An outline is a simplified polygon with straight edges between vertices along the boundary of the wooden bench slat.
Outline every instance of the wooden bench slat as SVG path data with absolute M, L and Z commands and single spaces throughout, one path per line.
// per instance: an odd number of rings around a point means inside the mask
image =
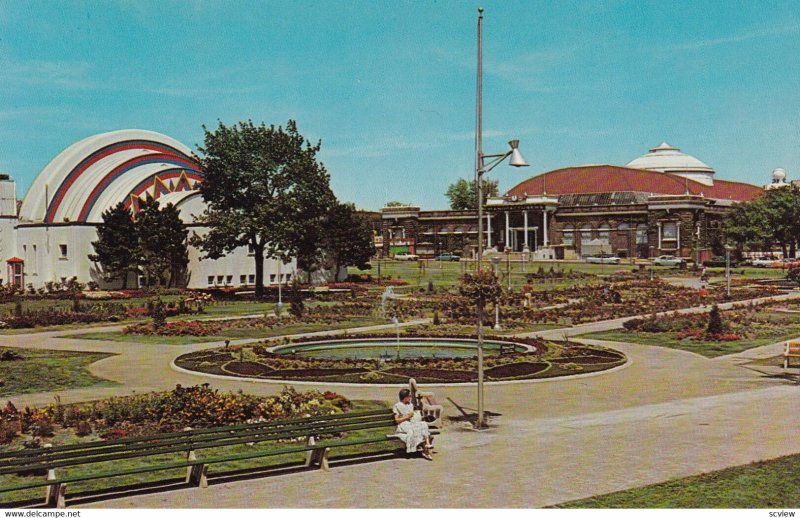
M 209 458 L 203 459 L 135 468 L 111 472 L 99 473 L 59 478 L 52 480 L 7 487 L 0 487 L 0 493 L 30 489 L 52 485 L 86 481 L 151 472 L 185 468 L 197 465 L 208 464 L 214 464 L 296 453 L 300 453 L 316 449 L 340 447 L 373 443 L 384 442 L 392 439 L 386 437 L 363 439 L 352 441 L 344 441 L 329 443 L 320 443 L 313 445 L 306 445 L 279 449 L 266 452 L 258 452 Z
M 176 446 L 161 447 L 155 444 L 148 448 L 142 448 L 135 451 L 95 455 L 79 458 L 51 461 L 33 462 L 0 468 L 0 475 L 12 474 L 22 472 L 65 467 L 76 465 L 113 461 L 141 457 L 184 452 L 188 449 L 196 450 L 238 445 L 252 442 L 257 443 L 308 436 L 312 430 L 304 430 L 304 433 L 255 434 L 229 439 L 203 442 L 183 443 Z M 361 423 L 353 425 L 333 427 L 329 429 L 321 428 L 314 430 L 314 435 L 338 433 L 342 432 L 385 427 L 394 425 L 394 421 L 384 420 L 371 423 Z
M 153 450 L 173 446 L 184 445 L 184 449 L 198 449 L 195 445 L 217 440 L 231 439 L 239 437 L 270 436 L 280 435 L 279 439 L 294 436 L 304 436 L 318 430 L 322 433 L 337 433 L 342 426 L 349 426 L 342 431 L 351 431 L 352 427 L 379 422 L 386 422 L 389 416 L 375 415 L 371 416 L 361 416 L 356 419 L 340 420 L 333 422 L 327 421 L 322 427 L 314 423 L 306 425 L 283 428 L 257 429 L 241 429 L 233 432 L 219 431 L 215 435 L 172 439 L 158 442 L 150 441 L 145 441 L 141 443 L 120 445 L 114 444 L 86 450 L 75 450 L 50 454 L 49 448 L 43 449 L 39 455 L 26 455 L 0 461 L 0 475 L 5 468 L 23 464 L 28 465 L 35 463 L 41 464 L 51 462 L 82 457 L 108 455 L 115 453 L 121 453 L 134 452 L 142 450 Z
M 112 446 L 146 442 L 158 440 L 212 434 L 222 432 L 249 429 L 273 428 L 296 424 L 311 424 L 316 422 L 346 420 L 364 418 L 379 415 L 392 415 L 391 410 L 384 409 L 354 413 L 345 413 L 271 421 L 201 429 L 186 431 L 166 433 L 104 441 L 96 441 L 85 443 L 44 448 L 17 450 L 6 452 L 0 452 L 0 459 L 22 456 L 28 458 L 39 453 L 50 454 L 63 451 L 67 451 L 108 447 Z

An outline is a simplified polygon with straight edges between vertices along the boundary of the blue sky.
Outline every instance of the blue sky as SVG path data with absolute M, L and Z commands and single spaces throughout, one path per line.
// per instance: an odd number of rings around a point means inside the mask
M 793 1 L 522 1 L 361 1 L 231 2 L 198 1 L 38 2 L 0 0 L 0 170 L 13 174 L 21 197 L 38 172 L 60 151 L 81 138 L 109 130 L 137 127 L 166 133 L 193 148 L 202 140 L 202 126 L 248 119 L 280 124 L 293 117 L 306 137 L 322 140 L 321 159 L 329 170 L 337 197 L 372 210 L 392 199 L 432 208 L 446 208 L 445 190 L 455 179 L 473 177 L 477 6 L 484 6 L 484 145 L 486 152 L 502 152 L 508 139 L 517 137 L 531 168 L 516 169 L 501 165 L 492 172 L 504 191 L 529 176 L 559 167 L 590 163 L 624 164 L 665 140 L 715 167 L 720 178 L 764 184 L 774 167 L 785 167 L 790 179 L 800 179 L 800 4 Z

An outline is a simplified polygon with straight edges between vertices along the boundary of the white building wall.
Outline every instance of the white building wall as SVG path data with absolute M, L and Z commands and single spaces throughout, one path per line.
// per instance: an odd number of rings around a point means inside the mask
M 88 255 L 94 252 L 92 242 L 97 240 L 96 226 L 76 224 L 51 226 L 35 225 L 19 225 L 16 231 L 18 254 L 25 262 L 25 285 L 31 284 L 35 288 L 43 287 L 48 281 L 61 282 L 75 276 L 82 284 L 93 280 L 105 288 L 120 288 L 121 280 L 111 284 L 104 282 L 100 266 L 90 261 Z M 248 252 L 247 247 L 242 247 L 217 260 L 201 259 L 202 252 L 193 247 L 189 247 L 189 274 L 188 287 L 194 288 L 254 286 L 255 266 L 254 256 Z M 285 285 L 296 275 L 296 264 L 294 260 L 282 266 L 278 278 L 278 261 L 265 258 L 264 267 L 264 285 L 277 284 L 280 277 Z M 208 231 L 202 227 L 194 227 L 193 231 L 201 235 Z M 127 287 L 132 288 L 137 285 L 131 277 Z M 0 219 L 0 235 L 3 235 L 2 225 L 7 221 Z M 13 225 L 9 224 L 8 235 L 13 236 Z
M 219 259 L 201 259 L 203 252 L 193 247 L 189 247 L 189 275 L 188 288 L 199 288 L 254 286 L 255 280 L 255 259 L 253 254 L 249 252 L 247 247 L 239 247 L 231 253 Z M 296 276 L 296 262 L 293 258 L 289 263 L 281 265 L 279 274 L 279 261 L 265 257 L 264 264 L 264 286 L 277 285 L 281 278 L 285 285 Z M 201 236 L 207 234 L 207 229 L 200 227 L 195 227 L 189 230 Z

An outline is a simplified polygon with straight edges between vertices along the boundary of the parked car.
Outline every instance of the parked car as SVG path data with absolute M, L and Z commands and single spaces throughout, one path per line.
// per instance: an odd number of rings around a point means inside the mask
M 754 267 L 766 268 L 771 266 L 778 259 L 773 256 L 765 256 L 763 257 L 756 258 L 751 261 L 751 265 Z
M 704 267 L 726 267 L 726 258 L 723 256 L 716 256 L 702 263 Z M 735 267 L 739 264 L 734 258 L 730 258 L 730 267 Z
M 599 255 L 590 256 L 586 257 L 586 263 L 603 264 L 619 264 L 621 260 L 618 256 L 607 254 L 597 254 Z
M 679 266 L 685 263 L 685 259 L 671 255 L 662 255 L 654 259 L 653 264 L 660 266 Z
M 394 259 L 396 260 L 407 261 L 416 261 L 420 258 L 417 255 L 408 253 L 398 253 L 394 255 Z
M 461 257 L 458 255 L 450 253 L 443 253 L 436 257 L 436 260 L 441 261 L 460 261 Z
M 800 266 L 800 259 L 794 258 L 784 258 L 779 260 L 774 261 L 768 266 L 771 268 L 781 268 L 785 269 L 790 268 L 795 268 Z

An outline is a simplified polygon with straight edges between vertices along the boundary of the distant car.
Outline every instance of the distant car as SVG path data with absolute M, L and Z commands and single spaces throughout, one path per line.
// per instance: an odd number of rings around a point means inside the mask
M 407 261 L 416 261 L 420 258 L 417 255 L 408 253 L 398 253 L 394 255 L 394 259 L 396 260 Z
M 754 267 L 766 268 L 771 266 L 775 261 L 776 263 L 777 258 L 773 256 L 765 256 L 763 257 L 756 258 L 751 261 L 751 265 Z
M 586 257 L 586 263 L 603 264 L 619 264 L 621 260 L 618 256 L 607 254 L 597 254 L 599 255 L 590 256 Z
M 666 266 L 679 266 L 684 263 L 685 263 L 685 259 L 671 255 L 661 255 L 653 260 L 653 265 Z
M 726 267 L 726 258 L 723 256 L 716 256 L 702 263 L 704 267 Z M 735 267 L 739 264 L 734 258 L 730 258 L 730 267 Z
M 786 258 L 774 261 L 768 266 L 771 268 L 795 268 L 800 266 L 800 259 L 794 258 Z
M 438 261 L 460 261 L 461 257 L 459 255 L 448 253 L 443 253 L 436 257 L 437 262 Z

